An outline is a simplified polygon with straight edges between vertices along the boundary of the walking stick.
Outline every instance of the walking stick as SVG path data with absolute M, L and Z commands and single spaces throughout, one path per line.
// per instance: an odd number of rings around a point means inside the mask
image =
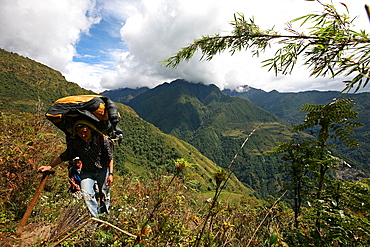
M 20 235 L 23 230 L 23 229 L 27 222 L 30 215 L 45 185 L 48 176 L 55 173 L 55 171 L 45 171 L 47 172 L 43 172 L 43 175 L 40 183 L 38 188 L 35 193 L 32 200 L 29 204 L 17 228 L 16 233 L 18 235 Z

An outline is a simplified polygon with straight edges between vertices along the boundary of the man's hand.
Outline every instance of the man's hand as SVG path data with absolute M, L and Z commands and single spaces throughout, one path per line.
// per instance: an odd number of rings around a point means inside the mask
M 113 183 L 113 175 L 109 175 L 107 179 L 107 181 L 106 185 L 109 186 Z
M 51 165 L 46 166 L 42 166 L 39 168 L 38 168 L 37 172 L 40 172 L 41 173 L 49 171 L 54 167 L 58 165 L 63 162 L 60 157 L 57 157 L 54 161 L 49 164 Z
M 53 168 L 50 166 L 42 166 L 38 168 L 37 172 L 43 173 L 41 172 L 44 172 L 49 171 Z
M 72 189 L 77 190 L 75 191 L 80 191 L 81 189 L 79 185 L 75 183 L 73 184 L 72 185 Z

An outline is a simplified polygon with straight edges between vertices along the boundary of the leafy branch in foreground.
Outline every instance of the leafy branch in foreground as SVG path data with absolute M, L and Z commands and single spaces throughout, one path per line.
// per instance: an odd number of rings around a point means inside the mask
M 161 62 L 164 66 L 176 68 L 182 61 L 189 61 L 194 55 L 196 51 L 200 50 L 202 54 L 200 60 L 212 60 L 214 56 L 228 50 L 232 56 L 235 52 L 243 50 L 251 50 L 253 56 L 257 56 L 271 46 L 275 41 L 278 48 L 274 57 L 263 61 L 263 67 L 269 67 L 269 71 L 274 70 L 276 74 L 290 74 L 293 70 L 299 58 L 303 58 L 303 63 L 309 67 L 311 71 L 311 76 L 329 76 L 333 78 L 339 76 L 352 76 L 352 80 L 346 81 L 345 92 L 356 86 L 355 91 L 359 90 L 361 86 L 365 87 L 370 79 L 370 48 L 369 50 L 370 37 L 365 31 L 361 30 L 357 32 L 351 29 L 354 25 L 352 20 L 347 14 L 339 14 L 334 6 L 329 4 L 324 4 L 317 0 L 317 1 L 323 8 L 322 14 L 309 14 L 292 20 L 292 22 L 301 22 L 301 27 L 309 22 L 312 24 L 308 29 L 308 34 L 301 33 L 293 29 L 291 23 L 287 24 L 286 30 L 290 35 L 283 35 L 273 29 L 263 30 L 255 23 L 253 18 L 246 20 L 243 14 L 238 13 L 234 15 L 234 21 L 230 23 L 233 27 L 232 34 L 223 36 L 219 34 L 203 36 L 201 39 L 197 39 L 191 44 L 183 48 L 171 57 Z M 345 7 L 348 13 L 347 5 L 340 3 Z

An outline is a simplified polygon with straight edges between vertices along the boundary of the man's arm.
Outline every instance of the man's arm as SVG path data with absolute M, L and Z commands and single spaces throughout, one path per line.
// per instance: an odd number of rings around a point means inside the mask
M 108 176 L 106 185 L 109 186 L 113 183 L 113 173 L 114 169 L 113 160 L 114 159 L 110 160 L 108 166 L 109 170 L 109 174 Z
M 58 165 L 63 162 L 61 158 L 59 157 L 58 157 L 49 164 L 51 165 L 46 166 L 42 166 L 39 168 L 38 168 L 37 172 L 44 172 L 49 171 L 54 167 Z

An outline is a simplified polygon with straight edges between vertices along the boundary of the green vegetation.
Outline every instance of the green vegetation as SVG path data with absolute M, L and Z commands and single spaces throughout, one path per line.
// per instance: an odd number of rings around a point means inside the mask
M 56 71 L 44 65 L 27 58 L 6 51 L 0 48 L 0 80 L 2 84 L 0 88 L 0 109 L 15 110 L 30 112 L 32 112 L 39 101 L 46 105 L 50 105 L 56 100 L 65 96 L 83 94 L 97 94 L 95 93 L 81 88 L 75 83 L 67 82 L 59 71 Z
M 22 215 L 33 193 L 30 193 L 30 189 L 35 188 L 35 184 L 38 179 L 35 171 L 37 167 L 43 164 L 47 164 L 57 153 L 62 147 L 61 138 L 54 134 L 52 126 L 39 115 L 35 116 L 29 113 L 25 113 L 22 115 L 14 115 L 5 113 L 1 113 L 0 129 L 1 135 L 0 163 L 1 167 L 1 212 L 7 216 L 2 219 L 2 224 L 8 224 L 12 220 L 18 220 Z
M 126 88 L 122 89 L 108 90 L 101 93 L 99 94 L 106 96 L 107 96 L 116 102 L 120 102 L 126 104 L 132 99 L 143 93 L 149 90 L 149 88 L 145 87 L 141 87 L 143 88 L 138 88 L 134 89 Z
M 304 122 L 293 127 L 298 131 L 308 131 L 315 137 L 288 131 L 287 124 L 270 114 L 242 99 L 228 97 L 212 85 L 203 90 L 188 90 L 192 86 L 201 88 L 199 84 L 189 85 L 181 81 L 182 86 L 172 90 L 176 83 L 157 88 L 157 92 L 150 90 L 135 97 L 132 101 L 144 106 L 168 106 L 163 102 L 174 103 L 167 108 L 171 114 L 186 113 L 198 115 L 182 117 L 186 125 L 173 121 L 170 127 L 189 140 L 204 139 L 202 148 L 216 160 L 229 160 L 222 169 L 199 153 L 193 146 L 161 132 L 151 124 L 144 121 L 128 106 L 119 105 L 123 120 L 120 126 L 126 135 L 115 151 L 118 174 L 112 187 L 112 216 L 98 219 L 102 223 L 99 227 L 94 223 L 96 219 L 89 218 L 80 198 L 72 196 L 67 190 L 68 185 L 66 175 L 54 175 L 50 178 L 30 218 L 29 223 L 20 236 L 13 235 L 17 224 L 37 186 L 39 175 L 34 172 L 38 166 L 49 163 L 64 147 L 62 135 L 55 135 L 56 130 L 42 115 L 43 96 L 37 102 L 36 113 L 14 112 L 21 104 L 14 104 L 14 108 L 1 107 L 0 124 L 1 142 L 0 149 L 1 185 L 0 202 L 0 236 L 2 245 L 44 246 L 249 246 L 370 246 L 369 202 L 370 179 L 353 182 L 332 179 L 341 160 L 331 153 L 329 149 L 333 141 L 342 142 L 352 148 L 358 145 L 357 140 L 352 138 L 354 128 L 360 126 L 352 100 L 340 98 L 326 105 L 304 105 L 301 109 L 308 112 Z M 254 171 L 247 177 L 264 191 L 277 184 L 281 192 L 279 199 L 267 195 L 265 201 L 258 201 L 232 174 L 238 169 L 245 172 Z M 336 23 L 341 18 L 330 5 L 325 5 L 327 13 L 317 17 L 328 31 L 333 31 L 326 24 L 346 24 L 346 19 L 341 23 Z M 325 64 L 329 60 L 312 58 L 319 74 L 325 72 L 322 62 L 331 69 L 333 64 Z M 274 159 L 267 160 L 263 152 L 277 140 L 282 143 L 272 152 Z M 252 161 L 250 169 L 241 169 L 241 163 L 248 158 Z M 271 60 L 276 66 L 287 55 L 278 54 L 277 60 Z M 65 167 L 58 166 L 56 172 L 67 175 Z M 280 174 L 269 180 L 264 178 L 279 170 Z M 358 77 L 349 85 L 362 85 Z M 263 39 L 253 44 L 261 45 L 268 44 Z M 327 51 L 325 44 L 321 44 L 319 51 Z M 281 157 L 283 162 L 280 171 L 277 165 Z M 293 68 L 289 61 L 284 70 Z M 361 65 L 351 60 L 354 68 Z M 24 99 L 35 97 L 24 94 Z M 170 90 L 174 99 L 165 90 Z M 325 22 L 327 16 L 331 22 Z M 158 95 L 165 98 L 164 102 Z
M 364 126 L 356 121 L 358 112 L 352 110 L 353 104 L 353 99 L 337 99 L 326 105 L 304 105 L 301 110 L 308 111 L 305 121 L 301 124 L 295 125 L 294 129 L 301 131 L 309 129 L 316 137 L 316 141 L 297 142 L 293 140 L 288 143 L 282 143 L 270 153 L 270 155 L 283 154 L 282 160 L 288 162 L 284 167 L 284 172 L 290 180 L 285 183 L 283 190 L 292 190 L 294 202 L 294 231 L 300 232 L 305 231 L 304 236 L 295 235 L 294 237 L 305 238 L 304 242 L 308 242 L 308 238 L 312 238 L 316 246 L 328 246 L 334 243 L 346 246 L 357 246 L 355 235 L 359 238 L 366 238 L 370 232 L 367 226 L 359 231 L 363 224 L 367 224 L 368 216 L 358 218 L 358 214 L 364 212 L 368 213 L 368 209 L 362 208 L 358 211 L 354 208 L 349 208 L 346 193 L 351 194 L 351 191 L 342 190 L 343 187 L 356 186 L 361 183 L 352 183 L 329 179 L 330 172 L 337 168 L 342 160 L 332 155 L 328 148 L 328 141 L 334 138 L 339 140 L 349 147 L 358 147 L 358 141 L 352 137 L 353 128 Z M 367 196 L 358 198 L 357 204 L 363 206 L 367 203 Z M 307 216 L 312 226 L 305 225 Z M 307 203 L 309 207 L 302 208 Z M 358 223 L 353 224 L 356 219 Z M 360 246 L 365 243 L 361 242 Z
M 239 97 L 250 100 L 254 104 L 275 115 L 291 124 L 297 124 L 303 121 L 305 117 L 305 112 L 299 110 L 305 104 L 326 104 L 330 102 L 333 98 L 344 96 L 339 93 L 341 92 L 331 91 L 318 91 L 292 92 L 285 92 L 281 93 L 275 90 L 268 92 L 250 87 L 245 87 L 245 91 L 239 92 L 232 90 L 223 90 L 223 92 L 231 96 Z M 347 97 L 358 98 L 353 94 L 349 94 Z
M 130 107 L 119 104 L 120 112 L 122 119 L 120 126 L 125 132 L 121 145 L 115 145 L 115 156 L 117 172 L 114 192 L 117 196 L 113 205 L 113 212 L 119 214 L 125 208 L 137 207 L 139 202 L 150 203 L 140 208 L 140 217 L 128 228 L 137 234 L 137 227 L 144 222 L 148 208 L 158 200 L 148 200 L 148 195 L 152 193 L 154 199 L 161 187 L 151 187 L 155 184 L 163 184 L 177 170 L 173 163 L 181 158 L 188 160 L 192 165 L 188 167 L 176 177 L 180 195 L 184 193 L 189 194 L 189 204 L 202 203 L 206 198 L 206 194 L 212 192 L 217 186 L 212 174 L 219 168 L 192 146 L 172 136 L 164 134 L 155 127 L 141 119 Z M 58 98 L 48 100 L 49 95 L 54 94 L 57 90 L 49 88 L 45 91 L 43 86 L 39 91 L 39 97 L 34 106 L 28 108 L 21 104 L 14 103 L 15 94 L 1 105 L 0 129 L 2 134 L 1 138 L 0 163 L 2 177 L 1 181 L 0 208 L 1 223 L 0 232 L 3 232 L 1 238 L 5 241 L 14 238 L 9 236 L 15 229 L 38 185 L 40 176 L 35 172 L 37 167 L 47 164 L 65 148 L 64 137 L 61 131 L 57 130 L 43 115 L 45 110 L 42 106 L 49 105 Z M 56 168 L 57 174 L 51 176 L 39 201 L 31 216 L 29 228 L 17 241 L 21 241 L 25 244 L 29 241 L 43 245 L 48 241 L 54 242 L 72 229 L 86 220 L 86 213 L 79 215 L 72 212 L 79 212 L 82 205 L 72 198 L 68 191 L 67 173 L 64 165 Z M 232 174 L 222 194 L 229 199 L 232 194 L 233 202 L 237 203 L 243 201 L 251 205 L 261 204 L 253 195 L 253 191 L 246 187 Z M 93 236 L 97 238 L 95 244 L 100 245 L 99 241 L 111 244 L 115 242 L 114 233 L 99 231 Z M 51 229 L 51 235 L 39 240 L 40 234 L 33 235 L 37 227 Z M 76 90 L 72 88 L 64 92 L 58 92 L 58 97 L 73 95 L 76 91 L 81 94 L 92 93 L 82 89 Z M 32 67 L 32 61 L 4 51 L 6 55 L 21 63 L 26 62 Z M 29 95 L 26 90 L 22 97 L 24 102 L 32 101 L 34 96 L 31 89 Z M 129 184 L 144 184 L 143 192 L 138 196 L 140 189 L 127 191 L 136 187 Z M 15 80 L 10 78 L 11 64 L 8 64 L 9 80 L 2 84 L 3 88 L 8 88 L 6 83 Z M 56 77 L 60 84 L 61 89 L 70 84 L 61 78 Z M 78 243 L 85 243 L 86 235 L 81 234 Z M 17 74 L 18 63 L 14 62 L 13 72 Z M 19 87 L 27 88 L 26 82 L 20 82 Z M 120 225 L 121 220 L 118 216 L 114 223 Z M 38 74 L 36 69 L 33 75 L 37 81 Z M 168 200 L 168 206 L 163 207 L 171 207 L 173 201 Z M 198 215 L 198 209 L 194 208 L 194 214 Z M 86 230 L 85 234 L 91 235 L 91 231 Z M 46 67 L 40 65 L 42 73 Z M 24 234 L 32 235 L 29 240 Z M 69 224 L 72 216 L 74 224 Z M 71 239 L 65 243 L 74 243 Z M 64 230 L 58 233 L 59 228 Z M 128 198 L 138 199 L 132 201 Z
M 358 120 L 365 125 L 363 128 L 358 128 L 354 134 L 354 138 L 358 139 L 360 146 L 359 148 L 350 148 L 350 149 L 341 143 L 334 142 L 338 146 L 332 149 L 332 151 L 336 156 L 340 157 L 350 164 L 352 168 L 350 169 L 345 169 L 347 174 L 346 179 L 352 180 L 367 176 L 365 175 L 370 173 L 369 152 L 370 154 L 370 140 L 369 136 L 370 130 L 370 104 L 370 93 L 366 92 L 353 94 L 353 93 L 340 94 L 340 92 L 330 91 L 323 92 L 317 91 L 312 91 L 293 93 L 280 93 L 276 91 L 267 92 L 249 87 L 245 92 L 235 92 L 237 91 L 223 90 L 226 94 L 247 99 L 258 106 L 278 116 L 291 124 L 298 124 L 305 120 L 306 112 L 299 110 L 304 104 L 321 105 L 325 105 L 329 103 L 335 98 L 341 98 L 345 99 L 350 98 L 354 98 L 354 105 L 353 109 L 358 112 Z
M 116 167 L 120 174 L 133 174 L 134 176 L 144 178 L 151 174 L 158 175 L 165 173 L 175 173 L 173 165 L 175 159 L 184 158 L 195 165 L 188 169 L 181 175 L 190 178 L 188 182 L 193 180 L 194 189 L 202 191 L 213 190 L 215 184 L 210 182 L 213 172 L 219 168 L 210 160 L 205 157 L 195 148 L 187 143 L 169 135 L 164 134 L 151 124 L 141 119 L 130 107 L 118 103 L 122 118 L 120 126 L 124 132 L 124 137 L 121 144 L 115 146 Z M 228 184 L 228 190 L 236 192 L 237 191 L 244 193 L 252 193 L 235 178 Z
M 18 237 L 12 236 L 20 220 L 38 185 L 40 176 L 35 171 L 40 165 L 46 165 L 65 148 L 63 135 L 42 115 L 43 110 L 37 114 L 25 113 L 21 114 L 1 113 L 0 127 L 2 143 L 0 151 L 1 182 L 0 205 L 0 214 L 1 218 L 0 233 L 3 243 L 9 244 L 9 241 L 21 245 L 33 244 L 39 246 L 57 242 L 78 227 L 83 227 L 76 235 L 63 241 L 63 245 L 93 246 L 131 244 L 137 241 L 146 245 L 163 242 L 181 243 L 189 241 L 187 235 L 194 226 L 193 220 L 202 220 L 202 211 L 207 210 L 206 195 L 215 189 L 216 181 L 212 175 L 218 168 L 209 160 L 203 156 L 192 146 L 173 137 L 161 133 L 158 129 L 139 118 L 131 108 L 119 104 L 121 114 L 124 120 L 120 126 L 126 134 L 120 146 L 115 147 L 117 173 L 113 187 L 112 216 L 108 222 L 122 229 L 142 236 L 142 238 L 135 239 L 106 226 L 95 231 L 88 222 L 89 218 L 83 203 L 71 195 L 68 190 L 67 170 L 65 164 L 54 169 L 58 172 L 49 179 L 22 235 Z M 250 206 L 262 204 L 251 195 L 252 191 L 246 188 L 232 175 L 223 194 L 229 201 L 218 200 L 223 205 L 241 204 Z M 191 162 L 177 158 L 185 155 Z M 187 165 L 182 166 L 181 162 Z
M 279 241 L 282 246 L 360 246 L 368 246 L 369 228 L 368 208 L 362 208 L 358 211 L 350 206 L 351 202 L 346 200 L 351 192 L 340 188 L 350 189 L 353 184 L 357 194 L 361 195 L 355 203 L 363 206 L 368 204 L 368 197 L 360 191 L 368 186 L 368 180 L 355 183 L 329 179 L 328 172 L 334 169 L 341 159 L 332 155 L 328 149 L 328 142 L 332 139 L 342 142 L 351 148 L 359 146 L 357 140 L 349 138 L 353 133 L 353 128 L 362 125 L 354 120 L 358 113 L 352 110 L 351 100 L 339 99 L 333 102 L 323 106 L 306 105 L 301 109 L 309 112 L 306 116 L 306 120 L 301 124 L 294 126 L 295 130 L 308 130 L 316 136 L 316 141 L 292 141 L 280 144 L 275 154 L 284 153 L 283 160 L 292 162 L 287 171 L 287 177 L 292 180 L 288 189 L 293 189 L 294 195 L 295 226 L 283 234 L 276 232 L 270 239 L 270 244 L 277 243 L 280 235 L 285 235 L 285 241 Z M 272 29 L 265 31 L 261 30 L 252 19 L 246 21 L 242 14 L 236 15 L 233 24 L 234 28 L 232 35 L 226 36 L 217 35 L 209 36 L 204 36 L 188 46 L 183 48 L 172 57 L 163 62 L 168 66 L 175 67 L 181 62 L 189 60 L 198 49 L 203 53 L 202 59 L 211 60 L 217 53 L 229 50 L 232 54 L 242 49 L 251 49 L 255 56 L 271 45 L 271 40 L 278 40 L 282 45 L 277 50 L 274 57 L 265 61 L 265 65 L 277 73 L 287 74 L 291 72 L 300 57 L 304 58 L 304 64 L 312 69 L 312 75 L 319 76 L 330 75 L 334 77 L 341 75 L 354 77 L 347 82 L 346 91 L 354 87 L 356 92 L 362 86 L 366 86 L 369 80 L 369 36 L 363 31 L 357 32 L 350 29 L 352 22 L 348 16 L 338 14 L 334 6 L 316 1 L 324 7 L 323 14 L 310 14 L 293 20 L 305 23 L 312 21 L 313 26 L 309 28 L 308 35 L 296 31 L 289 25 L 287 29 L 292 35 L 280 35 Z M 302 195 L 307 202 L 302 213 Z M 280 225 L 279 230 L 287 229 Z
M 298 228 L 293 226 L 294 213 L 286 203 L 271 197 L 265 203 L 248 196 L 248 192 L 235 194 L 223 190 L 223 185 L 233 181 L 227 179 L 232 174 L 225 170 L 218 170 L 210 177 L 209 186 L 216 185 L 212 190 L 202 193 L 190 184 L 192 177 L 185 174 L 197 166 L 194 158 L 191 163 L 184 159 L 177 159 L 170 165 L 163 167 L 173 172 L 149 172 L 139 175 L 127 169 L 120 175 L 115 175 L 115 182 L 112 188 L 112 214 L 109 219 L 101 218 L 105 223 L 95 228 L 81 200 L 71 195 L 68 190 L 67 171 L 64 165 L 54 169 L 58 172 L 50 178 L 21 236 L 13 236 L 18 221 L 22 215 L 38 184 L 40 176 L 34 172 L 39 165 L 46 164 L 64 149 L 63 136 L 52 134 L 57 130 L 39 114 L 8 114 L 2 113 L 0 125 L 3 143 L 0 152 L 2 173 L 0 201 L 0 210 L 1 222 L 0 229 L 1 243 L 18 245 L 49 246 L 59 243 L 63 246 L 154 246 L 158 245 L 197 246 L 218 246 L 228 243 L 232 246 L 239 246 L 241 241 L 249 246 L 267 246 L 272 245 L 305 246 L 312 241 L 315 215 L 317 211 L 316 204 L 302 208 L 302 217 Z M 354 183 L 334 181 L 326 184 L 322 215 L 322 227 L 324 235 L 321 239 L 322 246 L 342 245 L 351 246 L 368 246 L 368 226 L 370 181 L 363 181 Z M 123 109 L 124 116 L 136 118 L 136 122 L 148 131 L 154 126 L 141 121 L 129 107 L 120 105 Z M 186 147 L 185 142 L 177 142 L 179 147 Z M 337 201 L 329 201 L 329 194 Z M 129 143 L 130 136 L 123 141 Z M 229 168 L 234 169 L 235 163 Z

